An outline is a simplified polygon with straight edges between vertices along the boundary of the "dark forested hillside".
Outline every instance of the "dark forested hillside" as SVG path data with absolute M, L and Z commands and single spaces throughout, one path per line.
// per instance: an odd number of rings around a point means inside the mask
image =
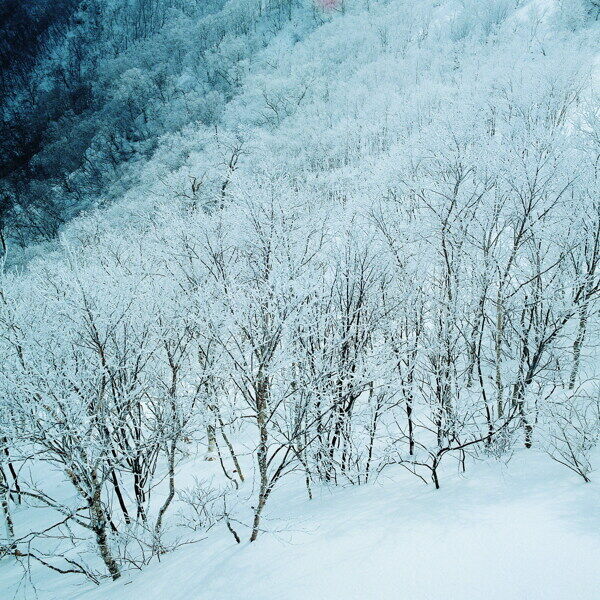
M 65 36 L 70 18 L 79 0 L 58 0 L 54 2 L 43 0 L 24 2 L 17 0 L 1 0 L 0 5 L 0 179 L 4 180 L 0 193 L 0 226 L 6 226 L 17 200 L 15 196 L 22 180 L 30 176 L 27 166 L 32 157 L 40 150 L 43 140 L 42 132 L 54 115 L 35 107 L 33 71 L 37 61 L 47 55 Z M 29 92 L 29 106 L 18 99 Z M 13 186 L 8 185 L 8 177 Z
M 0 71 L 2 75 L 0 82 L 2 95 L 10 94 L 16 87 L 23 84 L 25 78 L 40 52 L 48 51 L 64 33 L 66 25 L 80 0 L 31 0 L 24 2 L 17 0 L 1 0 L 0 5 Z
M 18 246 L 54 237 L 61 225 L 80 212 L 100 203 L 110 184 L 118 180 L 122 164 L 147 158 L 155 149 L 158 138 L 194 122 L 216 123 L 225 103 L 234 95 L 245 61 L 290 19 L 295 0 L 278 0 L 274 2 L 207 0 L 62 1 L 28 5 L 7 0 L 1 7 L 3 18 L 0 46 L 2 65 L 2 96 L 0 104 L 0 220 L 6 235 Z

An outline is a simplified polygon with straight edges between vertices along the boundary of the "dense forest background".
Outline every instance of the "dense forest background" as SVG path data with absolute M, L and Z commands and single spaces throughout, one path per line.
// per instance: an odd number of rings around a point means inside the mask
M 137 0 L 117 2 L 62 0 L 58 2 L 20 2 L 5 0 L 2 4 L 0 107 L 0 170 L 1 218 L 5 232 L 18 245 L 53 239 L 62 225 L 81 211 L 118 197 L 124 188 L 109 193 L 110 184 L 125 176 L 124 165 L 145 160 L 155 151 L 160 137 L 177 132 L 190 123 L 216 124 L 224 106 L 237 91 L 243 63 L 270 40 L 290 17 L 294 1 L 271 2 L 206 0 Z
M 190 122 L 216 126 L 224 108 L 237 92 L 247 61 L 291 19 L 294 9 L 312 13 L 301 27 L 316 27 L 344 6 L 342 2 L 304 3 L 293 0 L 240 0 L 232 3 L 219 0 L 128 0 L 124 2 L 89 0 L 32 1 L 2 0 L 0 8 L 0 218 L 3 232 L 19 247 L 54 239 L 63 224 L 82 212 L 119 198 L 130 184 L 113 186 L 120 179 L 132 180 L 132 164 L 145 161 L 155 152 L 161 137 L 182 131 Z M 596 0 L 562 0 L 562 11 L 572 23 L 582 18 L 597 19 L 600 9 Z M 500 16 L 511 5 L 503 0 L 491 11 Z

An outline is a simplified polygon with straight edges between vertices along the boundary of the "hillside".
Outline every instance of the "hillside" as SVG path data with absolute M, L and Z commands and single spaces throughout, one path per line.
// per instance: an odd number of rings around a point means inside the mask
M 600 331 L 600 25 L 597 2 L 586 0 L 134 0 L 125 3 L 90 0 L 44 12 L 46 37 L 3 79 L 2 252 L 0 295 L 0 509 L 6 526 L 0 549 L 0 597 L 95 600 L 338 598 L 594 600 L 597 594 L 600 410 L 598 347 Z M 14 56 L 23 32 L 19 14 L 5 29 L 19 32 L 4 45 L 4 58 Z

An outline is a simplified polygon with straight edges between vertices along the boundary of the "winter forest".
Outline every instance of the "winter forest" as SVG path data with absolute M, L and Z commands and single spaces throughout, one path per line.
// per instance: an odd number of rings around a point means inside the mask
M 600 595 L 600 1 L 586 0 L 0 0 L 0 599 L 10 600 L 597 600 Z

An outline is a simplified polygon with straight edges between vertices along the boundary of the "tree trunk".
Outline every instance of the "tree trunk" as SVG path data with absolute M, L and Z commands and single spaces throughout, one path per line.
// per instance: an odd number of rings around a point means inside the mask
M 110 575 L 113 580 L 117 580 L 121 575 L 119 567 L 111 552 L 108 539 L 107 528 L 108 521 L 102 504 L 101 495 L 101 486 L 96 480 L 96 475 L 93 473 L 94 484 L 93 493 L 90 499 L 90 510 L 92 529 L 95 535 L 101 558 L 106 566 Z
M 257 413 L 257 422 L 260 439 L 257 454 L 257 460 L 260 479 L 260 487 L 258 503 L 255 509 L 252 532 L 250 538 L 250 542 L 255 541 L 258 535 L 261 516 L 268 494 L 268 467 L 267 460 L 268 444 L 267 421 L 266 408 L 267 410 L 267 396 L 268 384 L 265 378 L 259 375 L 255 398 Z
M 588 305 L 585 301 L 580 308 L 580 316 L 577 336 L 573 345 L 573 364 L 570 376 L 569 385 L 569 391 L 574 389 L 580 366 L 581 352 L 586 333 L 588 316 Z
M 208 424 L 207 429 L 208 444 L 207 451 L 205 457 L 205 461 L 213 461 L 215 457 L 216 449 L 216 441 L 215 426 L 212 424 Z
M 9 499 L 9 488 L 7 479 L 2 468 L 0 468 L 0 504 L 1 504 L 5 522 L 6 532 L 6 546 L 12 546 L 14 539 L 14 524 L 10 510 Z
M 497 392 L 497 416 L 502 418 L 504 411 L 504 400 L 503 396 L 504 392 L 504 388 L 502 378 L 502 340 L 504 328 L 503 306 L 501 305 L 502 299 L 499 292 L 497 300 L 497 313 L 495 339 L 495 377 Z
M 175 495 L 175 462 L 176 440 L 172 440 L 168 455 L 169 485 L 169 491 L 166 499 L 159 511 L 155 527 L 155 537 L 157 544 L 160 537 L 164 515 L 168 509 Z
M 250 542 L 257 540 L 259 529 L 262 512 L 266 501 L 267 491 L 263 490 L 261 485 L 261 491 L 260 491 L 258 504 L 255 510 L 253 522 L 252 533 L 251 532 Z

